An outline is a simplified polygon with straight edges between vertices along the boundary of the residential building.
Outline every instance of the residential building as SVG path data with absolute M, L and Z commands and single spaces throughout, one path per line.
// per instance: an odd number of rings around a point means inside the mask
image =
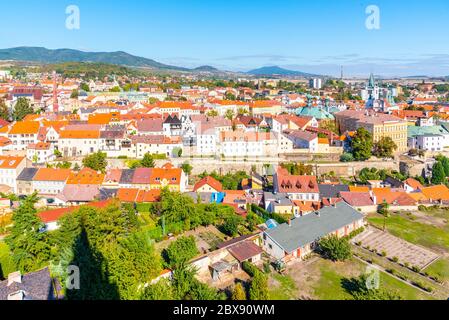
M 274 190 L 278 193 L 286 193 L 291 200 L 316 201 L 320 201 L 320 193 L 316 177 L 315 176 L 299 175 L 290 175 L 286 169 L 279 167 L 277 171 L 273 177 Z
M 12 193 L 17 193 L 17 178 L 22 171 L 26 165 L 26 157 L 4 156 L 0 156 L 0 185 L 5 185 L 9 187 L 14 192 Z
M 263 250 L 276 260 L 280 260 L 286 263 L 298 259 L 302 259 L 313 251 L 317 246 L 319 239 L 332 234 L 340 237 L 347 236 L 353 231 L 363 227 L 365 223 L 363 215 L 343 201 L 331 206 L 324 207 L 317 212 L 301 216 L 290 221 L 267 230 L 263 234 Z

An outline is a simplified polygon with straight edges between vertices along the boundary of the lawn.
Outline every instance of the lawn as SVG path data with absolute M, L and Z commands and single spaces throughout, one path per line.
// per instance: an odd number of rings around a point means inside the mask
M 9 249 L 5 242 L 1 241 L 0 242 L 0 279 L 6 278 L 7 277 L 9 273 L 16 271 L 13 262 L 11 258 Z
M 435 226 L 414 221 L 412 217 L 406 217 L 395 214 L 387 218 L 386 227 L 389 232 L 394 235 L 412 243 L 435 249 L 443 250 L 447 252 L 449 247 L 449 226 L 443 227 L 435 227 Z M 368 217 L 368 221 L 377 227 L 382 228 L 384 223 L 384 219 L 383 216 L 376 214 L 376 215 Z
M 345 262 L 339 262 L 335 263 L 328 260 L 319 259 L 313 266 L 320 270 L 320 275 L 319 280 L 312 285 L 315 298 L 322 300 L 351 300 L 352 296 L 343 288 L 342 283 L 344 279 L 348 279 L 359 276 L 365 272 L 367 266 L 354 258 Z M 397 292 L 399 294 L 405 299 L 410 300 L 432 299 L 432 296 L 426 294 L 396 279 L 385 273 L 381 272 L 380 275 L 380 280 L 381 286 L 385 286 L 386 289 Z
M 294 281 L 290 276 L 286 275 L 282 275 L 278 273 L 273 273 L 271 276 L 269 290 L 269 296 L 271 300 L 292 300 L 297 298 L 296 290 L 297 291 L 296 285 Z
M 440 280 L 447 282 L 449 281 L 449 259 L 445 258 L 440 258 L 429 266 L 423 270 L 428 273 L 431 276 L 435 276 Z

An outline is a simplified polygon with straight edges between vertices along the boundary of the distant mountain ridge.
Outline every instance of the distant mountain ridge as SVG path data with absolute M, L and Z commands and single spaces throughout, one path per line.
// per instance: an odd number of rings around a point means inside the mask
M 316 76 L 318 75 L 303 72 L 299 71 L 285 69 L 278 66 L 267 66 L 248 71 L 246 73 L 251 75 L 266 76 L 273 76 L 277 75 L 286 76 L 296 76 L 309 77 Z
M 15 47 L 17 48 L 0 49 L 0 60 L 27 61 L 31 62 L 50 63 L 75 62 L 94 62 L 112 64 L 133 67 L 142 67 L 168 70 L 187 71 L 191 71 L 191 69 L 175 66 L 163 64 L 151 59 L 135 56 L 122 51 L 112 52 L 87 52 L 71 49 L 48 49 L 41 47 Z

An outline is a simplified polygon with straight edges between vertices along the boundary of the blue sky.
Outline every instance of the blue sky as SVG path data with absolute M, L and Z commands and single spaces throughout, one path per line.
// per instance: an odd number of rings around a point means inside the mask
M 205 1 L 197 0 L 130 0 L 126 1 L 80 0 L 24 0 L 4 2 L 0 24 L 0 48 L 20 46 L 43 46 L 49 48 L 71 48 L 89 51 L 124 51 L 166 63 L 190 67 L 208 64 L 227 70 L 244 70 L 267 65 L 278 65 L 293 69 L 326 74 L 339 74 L 342 64 L 346 74 L 362 75 L 372 71 L 377 74 L 388 75 L 449 75 L 449 0 L 372 0 L 368 1 L 350 0 L 280 0 L 276 1 L 228 0 Z M 66 7 L 73 4 L 80 8 L 81 17 L 79 30 L 65 29 Z M 370 5 L 377 5 L 380 10 L 380 30 L 369 30 L 364 26 L 368 15 L 364 11 Z

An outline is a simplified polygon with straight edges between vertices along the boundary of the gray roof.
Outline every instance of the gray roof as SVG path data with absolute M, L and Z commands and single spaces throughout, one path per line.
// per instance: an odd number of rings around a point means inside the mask
M 102 188 L 100 189 L 100 193 L 99 200 L 101 201 L 109 199 L 114 198 L 117 196 L 118 189 L 116 188 L 112 189 L 106 188 Z
M 48 267 L 43 269 L 35 272 L 26 274 L 21 277 L 21 283 L 15 282 L 8 286 L 8 280 L 0 281 L 0 300 L 8 300 L 8 295 L 20 291 L 24 291 L 24 300 L 52 300 L 56 299 L 55 290 L 59 290 L 60 288 L 58 283 L 56 284 L 56 288 L 54 288 Z
M 322 198 L 335 198 L 339 197 L 339 193 L 342 191 L 349 191 L 349 186 L 342 184 L 337 185 L 333 184 L 319 184 L 319 190 L 321 199 Z
M 119 184 L 131 184 L 133 180 L 133 178 L 135 171 L 134 169 L 124 169 L 123 171 L 122 169 L 122 174 L 120 179 Z
M 24 168 L 17 178 L 18 181 L 32 181 L 33 177 L 34 177 L 38 170 L 38 168 Z
M 344 202 L 338 202 L 335 206 L 325 207 L 318 211 L 319 215 L 315 213 L 311 213 L 292 220 L 290 226 L 286 223 L 280 225 L 264 232 L 278 244 L 287 252 L 292 252 L 297 249 L 315 241 L 339 229 L 356 221 L 363 219 L 363 215 L 353 208 Z

